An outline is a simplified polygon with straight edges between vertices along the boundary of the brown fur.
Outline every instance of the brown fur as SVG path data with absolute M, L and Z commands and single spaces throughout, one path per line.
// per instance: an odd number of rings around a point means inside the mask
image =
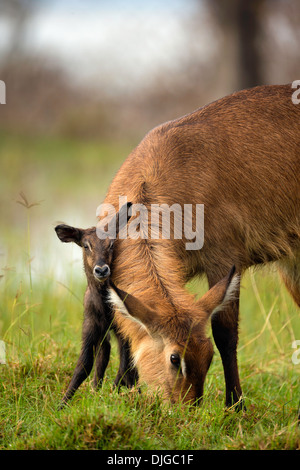
M 179 349 L 180 356 L 185 353 L 189 370 L 187 379 L 181 378 L 181 387 L 191 400 L 201 396 L 204 378 L 211 358 L 210 346 L 205 334 L 205 325 L 210 316 L 185 288 L 185 283 L 196 275 L 207 275 L 210 288 L 225 277 L 232 265 L 236 266 L 239 275 L 251 266 L 281 259 L 286 283 L 299 305 L 299 259 L 296 255 L 300 248 L 300 192 L 299 187 L 300 165 L 300 106 L 293 105 L 291 85 L 264 86 L 242 91 L 221 99 L 179 119 L 164 124 L 151 131 L 125 161 L 112 182 L 105 201 L 117 207 L 119 195 L 124 195 L 133 203 L 141 203 L 150 208 L 150 204 L 204 204 L 205 214 L 204 247 L 197 251 L 185 251 L 185 240 L 117 240 L 115 248 L 115 258 L 112 269 L 114 283 L 123 290 L 130 293 L 158 313 L 164 326 L 156 336 L 117 310 L 115 319 L 119 329 L 130 340 L 140 377 L 150 385 L 159 383 L 165 395 L 171 397 L 177 380 L 169 361 L 170 351 Z M 226 385 L 226 403 L 229 405 L 238 400 L 241 395 L 236 356 L 239 301 L 237 288 L 237 296 L 226 308 L 212 316 L 213 335 L 223 361 Z M 196 320 L 202 326 L 194 333 L 193 326 Z M 128 313 L 134 317 L 135 313 L 133 309 Z M 176 393 L 176 400 L 183 394 Z M 189 387 L 182 384 L 185 379 Z

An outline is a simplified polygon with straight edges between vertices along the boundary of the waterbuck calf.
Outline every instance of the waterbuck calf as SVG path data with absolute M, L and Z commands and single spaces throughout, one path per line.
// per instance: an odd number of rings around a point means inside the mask
M 68 402 L 80 385 L 89 375 L 95 361 L 94 387 L 96 388 L 101 384 L 109 361 L 111 348 L 109 330 L 112 329 L 116 335 L 118 341 L 120 356 L 120 364 L 118 373 L 114 385 L 125 385 L 129 387 L 133 386 L 137 379 L 136 371 L 132 368 L 128 341 L 123 338 L 116 329 L 113 319 L 112 307 L 108 301 L 108 291 L 110 271 L 113 255 L 114 238 L 99 239 L 96 232 L 96 228 L 81 229 L 62 224 L 54 227 L 58 237 L 63 242 L 74 242 L 83 249 L 83 262 L 87 280 L 87 287 L 84 299 L 84 317 L 82 335 L 82 345 L 80 355 L 73 376 L 62 401 L 62 406 Z M 115 217 L 116 237 L 119 230 L 119 213 Z M 120 212 L 129 209 L 131 204 L 129 203 L 121 208 Z
M 207 322 L 211 320 L 213 337 L 221 355 L 225 377 L 227 406 L 237 403 L 242 395 L 237 362 L 239 302 L 239 278 L 248 267 L 276 261 L 286 285 L 296 302 L 300 304 L 300 106 L 292 102 L 293 91 L 291 85 L 258 87 L 232 94 L 179 119 L 165 123 L 150 132 L 124 162 L 111 184 L 104 202 L 117 208 L 120 195 L 147 208 L 146 215 L 151 214 L 151 205 L 180 205 L 183 211 L 185 204 L 204 204 L 204 246 L 197 250 L 186 250 L 186 238 L 154 239 L 139 236 L 134 239 L 118 239 L 115 243 L 112 280 L 116 287 L 112 289 L 111 298 L 116 308 L 115 319 L 120 330 L 130 341 L 134 360 L 140 379 L 172 400 L 196 401 L 202 396 L 204 380 L 212 357 L 212 345 L 206 334 Z M 202 299 L 197 300 L 185 290 L 186 281 L 201 275 L 207 276 L 210 289 Z

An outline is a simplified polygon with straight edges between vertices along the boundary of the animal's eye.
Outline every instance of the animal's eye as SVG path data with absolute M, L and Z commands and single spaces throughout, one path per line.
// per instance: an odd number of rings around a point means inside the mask
M 83 243 L 83 247 L 86 251 L 91 250 L 89 243 Z
M 179 368 L 181 363 L 179 354 L 175 353 L 176 354 L 171 354 L 170 359 L 170 360 L 172 364 L 173 365 L 177 368 Z

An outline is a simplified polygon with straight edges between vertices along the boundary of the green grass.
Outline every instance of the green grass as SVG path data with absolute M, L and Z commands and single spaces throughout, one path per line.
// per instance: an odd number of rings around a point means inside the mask
M 0 189 L 1 197 L 11 202 L 2 210 L 1 217 L 0 339 L 6 343 L 6 365 L 0 363 L 0 449 L 156 449 L 300 449 L 300 434 L 297 419 L 300 398 L 299 381 L 300 364 L 292 363 L 292 342 L 300 337 L 300 313 L 283 286 L 276 271 L 268 269 L 248 272 L 242 282 L 239 354 L 240 374 L 247 410 L 239 413 L 224 409 L 224 379 L 220 357 L 217 350 L 206 380 L 204 400 L 200 407 L 190 409 L 182 405 L 169 406 L 162 402 L 159 396 L 151 395 L 144 388 L 142 394 L 124 389 L 119 394 L 112 386 L 118 367 L 117 347 L 113 339 L 113 353 L 101 391 L 93 392 L 90 378 L 81 386 L 68 407 L 60 412 L 57 407 L 75 367 L 80 347 L 82 308 L 85 280 L 82 272 L 80 249 L 64 246 L 56 239 L 53 229 L 53 221 L 74 208 L 74 201 L 71 196 L 76 193 L 75 209 L 83 211 L 69 217 L 84 223 L 87 219 L 86 210 L 90 184 L 94 207 L 99 203 L 96 196 L 98 178 L 91 170 L 96 163 L 102 169 L 107 164 L 104 193 L 114 170 L 126 155 L 119 144 L 111 147 L 109 156 L 109 144 L 85 144 L 58 140 L 37 140 L 3 135 L 0 150 L 0 170 L 8 169 L 10 184 L 3 178 L 6 190 Z M 16 202 L 22 189 L 30 202 L 44 200 L 41 204 L 28 209 Z M 188 288 L 203 294 L 207 287 L 205 283 L 192 282 Z M 64 170 L 58 174 L 59 158 L 63 159 L 62 168 L 69 168 L 70 174 L 64 178 Z M 15 170 L 7 163 L 11 157 L 17 166 Z M 85 151 L 87 168 L 80 162 Z M 81 190 L 84 194 L 83 210 L 80 205 Z M 68 260 L 63 272 L 56 269 Z M 56 190 L 64 201 L 61 205 Z M 94 214 L 92 210 L 90 220 L 92 225 Z M 20 178 L 23 164 L 24 179 Z

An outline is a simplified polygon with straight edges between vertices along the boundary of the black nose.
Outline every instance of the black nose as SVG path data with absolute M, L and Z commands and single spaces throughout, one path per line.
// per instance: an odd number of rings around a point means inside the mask
M 102 266 L 96 265 L 94 268 L 93 272 L 95 277 L 102 280 L 108 278 L 110 274 L 110 269 L 108 265 L 104 265 Z

